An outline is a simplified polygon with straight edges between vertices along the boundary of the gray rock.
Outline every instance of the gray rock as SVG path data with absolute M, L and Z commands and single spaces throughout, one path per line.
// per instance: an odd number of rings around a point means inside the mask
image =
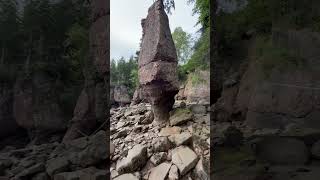
M 115 178 L 114 180 L 139 180 L 137 177 L 132 174 L 124 174 L 122 175 L 121 175 Z
M 207 109 L 206 106 L 199 104 L 194 104 L 190 105 L 190 107 L 191 111 L 195 114 L 206 114 L 207 113 Z
M 50 180 L 49 176 L 46 174 L 48 173 L 42 172 L 40 173 L 39 173 L 32 177 L 32 180 Z
M 170 168 L 172 164 L 170 163 L 165 163 L 167 162 L 163 163 L 158 166 L 157 166 L 151 170 L 151 172 L 148 179 L 151 180 L 165 180 L 168 174 Z
M 169 140 L 167 137 L 158 137 L 157 139 L 153 140 L 153 144 L 152 142 L 153 146 L 154 152 L 165 152 L 169 150 L 169 149 L 173 147 L 173 145 Z
M 159 136 L 168 136 L 176 134 L 180 134 L 181 130 L 181 128 L 179 127 L 173 126 L 175 127 L 170 127 L 162 128 L 159 134 Z
M 161 153 L 155 153 L 150 159 L 151 162 L 156 166 L 163 162 L 165 159 L 166 161 L 167 155 L 167 153 L 163 152 L 159 152 Z
M 69 163 L 67 159 L 62 157 L 58 157 L 58 158 L 52 159 L 48 161 L 47 160 L 46 168 L 46 172 L 51 176 L 58 173 L 65 171 L 67 171 L 69 168 Z
M 24 170 L 17 175 L 17 177 L 23 177 L 35 174 L 36 173 L 43 171 L 45 171 L 45 165 L 43 163 L 39 163 L 37 164 L 32 166 Z
M 117 162 L 116 168 L 119 173 L 119 174 L 130 173 L 128 172 L 133 172 L 144 166 L 147 160 L 147 147 L 139 144 L 135 146 L 132 149 L 128 151 L 128 156 L 125 158 Z
M 202 157 L 198 162 L 195 168 L 195 173 L 197 177 L 197 179 L 202 180 L 208 180 L 210 179 L 206 171 L 205 170 L 203 163 Z
M 174 143 L 175 143 L 176 146 L 185 145 L 191 142 L 192 140 L 192 135 L 188 132 L 183 132 L 183 133 L 170 136 L 169 135 L 169 140 Z
M 172 150 L 172 161 L 178 168 L 182 176 L 184 175 L 193 168 L 195 167 L 198 161 L 199 160 L 197 155 L 188 147 L 184 146 L 180 146 Z
M 82 151 L 78 154 L 79 158 L 80 165 L 83 167 L 88 167 L 88 166 L 97 164 L 107 159 L 108 157 L 107 137 L 105 131 L 99 131 L 99 132 L 91 137 L 90 137 L 88 146 Z
M 169 172 L 168 179 L 169 180 L 178 180 L 179 179 L 179 175 L 177 166 L 176 165 L 172 165 Z
M 171 126 L 180 125 L 185 123 L 193 119 L 193 115 L 190 110 L 186 109 L 176 109 L 173 113 L 171 117 L 170 118 L 170 124 Z

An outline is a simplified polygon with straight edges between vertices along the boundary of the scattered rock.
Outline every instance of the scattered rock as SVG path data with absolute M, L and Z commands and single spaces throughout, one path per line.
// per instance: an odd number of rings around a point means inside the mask
M 132 174 L 124 174 L 122 175 L 121 175 L 115 178 L 114 180 L 139 180 L 137 177 Z
M 159 152 L 161 153 L 155 153 L 150 159 L 151 162 L 156 166 L 163 162 L 165 159 L 166 161 L 167 155 L 167 153 L 163 152 Z
M 186 109 L 176 109 L 173 113 L 171 117 L 170 118 L 170 124 L 171 126 L 180 125 L 185 123 L 188 122 L 188 121 L 193 119 L 193 116 L 190 110 Z
M 195 173 L 197 177 L 197 179 L 202 180 L 208 180 L 210 179 L 209 176 L 205 170 L 203 163 L 203 159 L 201 158 L 198 162 L 195 168 Z
M 180 134 L 181 130 L 181 128 L 176 126 L 172 127 L 170 127 L 162 128 L 159 134 L 159 136 L 168 136 L 176 134 Z
M 47 162 L 46 167 L 46 172 L 51 176 L 58 173 L 65 171 L 68 171 L 69 167 L 69 163 L 67 159 L 62 157 L 57 157 L 59 158 L 52 159 Z
M 130 151 L 129 149 L 128 155 L 127 157 L 117 162 L 116 168 L 120 175 L 121 174 L 126 173 L 133 172 L 144 166 L 147 160 L 147 147 L 139 144 L 139 145 L 134 146 Z
M 165 163 L 167 162 L 163 163 L 156 167 L 152 169 L 150 174 L 149 176 L 149 180 L 165 180 L 168 174 L 169 170 L 171 166 L 171 163 Z
M 169 172 L 168 179 L 171 180 L 178 180 L 179 179 L 179 175 L 177 166 L 176 165 L 172 165 Z
M 173 147 L 173 145 L 169 140 L 167 137 L 159 137 L 153 141 L 153 145 L 155 153 L 156 152 L 163 152 L 167 151 Z
M 198 161 L 198 156 L 188 147 L 184 146 L 180 146 L 172 150 L 172 162 L 177 166 L 180 171 L 180 173 L 182 176 L 184 175 L 190 170 L 195 167 Z
M 176 146 L 185 145 L 186 145 L 190 143 L 191 143 L 192 139 L 192 135 L 188 132 L 183 132 L 183 133 L 170 136 L 169 135 L 169 140 L 174 143 L 175 143 Z

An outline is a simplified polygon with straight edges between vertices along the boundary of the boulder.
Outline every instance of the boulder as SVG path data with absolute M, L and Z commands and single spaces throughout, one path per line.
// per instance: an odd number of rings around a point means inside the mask
M 170 127 L 162 128 L 159 134 L 159 136 L 168 136 L 176 134 L 180 134 L 181 130 L 181 128 L 179 127 L 173 126 L 175 127 Z
M 173 147 L 173 144 L 169 141 L 168 137 L 158 137 L 158 138 L 153 140 L 152 145 L 153 143 L 153 148 L 155 152 L 165 152 L 169 150 L 169 149 Z
M 168 179 L 171 180 L 178 180 L 179 178 L 179 174 L 178 169 L 176 165 L 172 165 L 169 172 Z
M 193 119 L 193 115 L 190 110 L 186 109 L 176 109 L 176 110 L 172 112 L 172 116 L 170 118 L 170 124 L 171 126 L 180 125 L 185 123 Z
M 115 178 L 113 179 L 115 180 L 139 180 L 137 177 L 132 174 L 124 174 L 119 176 Z
M 195 167 L 199 159 L 197 155 L 188 147 L 184 146 L 180 146 L 172 150 L 172 161 L 178 168 L 182 177 L 184 175 L 188 172 L 193 168 Z
M 206 106 L 199 104 L 194 104 L 190 105 L 190 107 L 191 111 L 195 114 L 206 114 L 207 113 L 207 109 Z
M 128 152 L 128 156 L 123 159 L 117 162 L 116 167 L 116 168 L 120 175 L 121 174 L 133 172 L 144 166 L 147 160 L 147 147 L 139 144 L 135 146 L 130 150 Z
M 171 110 L 174 103 L 174 97 L 178 92 L 178 79 L 176 71 L 177 71 L 177 56 L 175 46 L 170 31 L 168 17 L 164 10 L 163 0 L 158 0 L 149 8 L 147 18 L 142 20 L 141 24 L 142 26 L 143 32 L 141 48 L 139 56 L 139 81 L 143 97 L 145 97 L 152 106 L 155 122 L 162 123 L 168 121 L 169 117 L 169 111 Z
M 180 134 L 177 134 L 169 136 L 169 140 L 172 142 L 177 146 L 184 145 L 188 145 L 186 144 L 191 143 L 192 139 L 192 135 L 188 132 L 184 132 Z
M 148 180 L 165 180 L 168 174 L 169 170 L 171 166 L 171 163 L 165 163 L 167 162 L 163 163 L 157 166 L 152 169 L 150 174 Z
M 53 175 L 61 172 L 68 171 L 69 169 L 69 165 L 70 165 L 69 161 L 65 158 L 63 157 L 59 157 L 61 158 L 55 158 L 48 161 L 47 162 L 46 167 L 46 171 L 50 176 L 54 176 Z
M 197 177 L 197 179 L 202 180 L 209 180 L 210 178 L 204 167 L 203 161 L 202 157 L 198 162 L 195 168 L 195 170 L 194 170 Z
M 153 164 L 154 165 L 156 166 L 163 162 L 165 159 L 166 161 L 167 155 L 167 153 L 165 152 L 159 152 L 161 153 L 157 153 L 153 154 L 151 158 L 150 159 L 150 160 Z

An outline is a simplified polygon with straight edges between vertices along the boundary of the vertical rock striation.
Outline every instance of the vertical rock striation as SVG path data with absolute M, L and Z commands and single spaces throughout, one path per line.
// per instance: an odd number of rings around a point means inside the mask
M 175 46 L 171 35 L 168 18 L 165 12 L 162 0 L 157 0 L 149 9 L 147 18 L 142 20 L 143 35 L 142 40 L 141 49 L 139 57 L 139 81 L 143 95 L 151 104 L 155 119 L 156 122 L 160 123 L 167 122 L 169 117 L 169 113 L 174 103 L 174 97 L 177 93 L 179 88 L 178 85 L 178 80 L 176 71 L 177 69 L 177 56 Z

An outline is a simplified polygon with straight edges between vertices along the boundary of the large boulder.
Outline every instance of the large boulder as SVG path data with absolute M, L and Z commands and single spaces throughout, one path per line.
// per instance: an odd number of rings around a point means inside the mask
M 141 49 L 139 56 L 139 81 L 143 95 L 149 102 L 152 106 L 155 121 L 160 122 L 166 122 L 169 118 L 169 111 L 171 110 L 174 103 L 174 96 L 177 94 L 178 90 L 177 64 L 177 56 L 175 47 L 170 30 L 168 18 L 164 10 L 164 6 L 162 0 L 157 0 L 149 9 L 147 18 L 142 20 L 143 35 Z
M 121 174 L 133 172 L 144 166 L 147 160 L 147 147 L 139 144 L 139 145 L 134 146 L 130 151 L 129 149 L 128 155 L 127 157 L 117 162 L 116 168 L 120 175 Z

